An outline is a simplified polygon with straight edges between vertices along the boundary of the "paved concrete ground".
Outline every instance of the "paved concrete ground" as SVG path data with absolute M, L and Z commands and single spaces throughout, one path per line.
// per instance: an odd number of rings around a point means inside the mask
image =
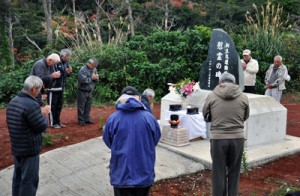
M 113 195 L 113 191 L 109 181 L 109 172 L 108 168 L 110 155 L 110 152 L 103 142 L 101 138 L 96 138 L 81 143 L 47 152 L 41 155 L 40 172 L 40 181 L 37 195 L 44 196 L 86 196 Z M 181 147 L 173 147 L 159 142 L 157 149 L 157 158 L 155 170 L 156 172 L 156 180 L 164 179 L 198 171 L 211 167 L 210 150 L 210 144 L 208 140 L 193 141 L 189 145 Z M 285 140 L 267 145 L 259 146 L 252 148 L 246 149 L 248 160 L 250 167 L 257 166 L 281 157 L 296 153 L 300 151 L 300 138 L 287 135 Z M 0 171 L 0 195 L 6 196 L 11 195 L 11 185 L 12 181 L 13 167 L 9 167 Z
M 96 138 L 81 143 L 47 152 L 41 155 L 40 170 L 40 181 L 37 195 L 44 196 L 97 196 L 113 195 L 113 191 L 109 181 L 109 167 L 110 150 L 105 145 L 101 138 Z M 192 173 L 204 169 L 204 166 L 200 163 L 171 152 L 161 147 L 157 147 L 156 174 L 156 180 L 179 176 L 180 175 L 188 173 Z M 11 187 L 13 171 L 13 167 L 9 167 L 0 171 L 0 196 L 7 196 L 11 195 Z

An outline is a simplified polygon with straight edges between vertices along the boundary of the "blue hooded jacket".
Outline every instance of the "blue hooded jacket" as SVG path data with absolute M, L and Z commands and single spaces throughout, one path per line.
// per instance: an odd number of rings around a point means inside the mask
M 118 188 L 143 187 L 151 186 L 154 182 L 155 174 L 154 170 L 156 155 L 155 148 L 161 136 L 160 128 L 154 116 L 150 112 L 146 110 L 142 103 L 134 98 L 128 98 L 125 103 L 120 103 L 116 105 L 116 111 L 111 115 L 107 121 L 103 135 L 103 139 L 106 145 L 111 149 L 110 170 L 110 181 L 113 186 Z

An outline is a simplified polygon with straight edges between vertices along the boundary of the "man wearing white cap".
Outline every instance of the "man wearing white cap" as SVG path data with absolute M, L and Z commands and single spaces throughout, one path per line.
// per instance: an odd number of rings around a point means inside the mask
M 259 66 L 257 60 L 253 59 L 251 55 L 251 51 L 248 49 L 247 49 L 243 51 L 243 58 L 241 61 L 243 67 L 244 73 L 244 85 L 245 87 L 244 92 L 247 93 L 251 93 L 255 94 L 256 92 L 255 86 L 256 80 L 256 73 L 258 72 L 259 68 Z

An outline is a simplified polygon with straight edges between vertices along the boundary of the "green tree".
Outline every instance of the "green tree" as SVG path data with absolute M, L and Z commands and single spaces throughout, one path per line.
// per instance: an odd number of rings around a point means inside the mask
M 7 71 L 9 68 L 12 62 L 12 60 L 10 54 L 9 40 L 7 34 L 5 26 L 2 21 L 2 23 L 0 23 L 0 33 L 2 36 L 1 44 L 0 55 L 0 59 L 1 69 L 0 71 Z

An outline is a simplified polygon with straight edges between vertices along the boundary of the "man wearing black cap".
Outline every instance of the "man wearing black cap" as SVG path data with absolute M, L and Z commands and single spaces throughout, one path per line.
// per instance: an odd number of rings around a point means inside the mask
M 219 79 L 219 84 L 208 96 L 203 107 L 203 116 L 210 114 L 211 125 L 210 129 L 211 133 L 211 146 L 212 168 L 212 192 L 214 196 L 219 195 L 230 195 L 228 196 L 238 195 L 240 171 L 243 150 L 244 148 L 244 122 L 249 118 L 249 105 L 247 96 L 240 90 L 239 86 L 235 84 L 235 77 L 229 73 L 223 73 Z
M 110 169 L 110 182 L 114 189 L 115 195 L 119 196 L 145 196 L 149 195 L 150 187 L 154 182 L 155 174 L 154 170 L 156 155 L 155 148 L 161 136 L 159 124 L 155 118 L 144 106 L 140 101 L 140 95 L 136 88 L 128 86 L 121 91 L 121 95 L 116 104 L 116 111 L 111 115 L 107 121 L 103 135 L 103 140 L 107 146 L 111 149 Z

